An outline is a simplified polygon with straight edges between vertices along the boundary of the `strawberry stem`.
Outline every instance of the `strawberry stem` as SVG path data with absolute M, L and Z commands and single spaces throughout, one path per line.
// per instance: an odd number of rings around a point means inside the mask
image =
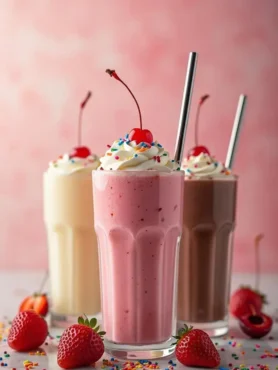
M 86 105 L 92 94 L 89 90 L 84 100 L 81 102 L 79 111 L 78 124 L 78 147 L 82 146 L 81 145 L 82 139 L 82 123 L 83 111 Z
M 195 123 L 195 145 L 197 148 L 198 144 L 198 139 L 199 123 L 199 119 L 201 107 L 205 101 L 209 98 L 209 95 L 207 94 L 203 96 L 202 96 L 199 101 L 196 114 Z
M 129 92 L 133 98 L 136 104 L 138 110 L 140 123 L 140 128 L 142 131 L 142 116 L 140 108 L 137 100 L 132 92 L 125 82 L 119 77 L 115 71 L 115 70 L 106 69 L 106 72 L 112 77 L 113 77 L 124 85 Z
M 257 291 L 259 290 L 260 280 L 260 260 L 259 249 L 260 243 L 264 236 L 262 233 L 256 236 L 254 241 L 255 251 L 255 290 Z

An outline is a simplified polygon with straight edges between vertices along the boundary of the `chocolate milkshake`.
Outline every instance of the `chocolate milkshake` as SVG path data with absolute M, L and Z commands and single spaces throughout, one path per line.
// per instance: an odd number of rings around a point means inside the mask
M 233 233 L 235 225 L 237 178 L 227 171 L 221 163 L 212 158 L 206 148 L 198 147 L 202 149 L 190 155 L 184 162 L 184 167 L 186 175 L 184 187 L 184 210 L 183 233 L 180 255 L 178 300 L 178 316 L 179 324 L 189 323 L 206 331 L 213 336 L 225 334 L 228 330 L 228 303 L 230 291 Z

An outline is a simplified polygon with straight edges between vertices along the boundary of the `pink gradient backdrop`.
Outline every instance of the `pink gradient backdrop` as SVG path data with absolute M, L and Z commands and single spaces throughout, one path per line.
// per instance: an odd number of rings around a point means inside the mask
M 47 266 L 46 240 L 42 218 L 42 174 L 50 160 L 71 148 L 76 142 L 76 126 L 79 102 L 89 88 L 93 90 L 94 96 L 85 114 L 84 141 L 100 154 L 107 144 L 137 125 L 137 114 L 135 106 L 125 90 L 103 72 L 108 68 L 115 68 L 133 89 L 142 107 L 144 124 L 173 153 L 188 52 L 196 49 L 200 54 L 192 108 L 194 114 L 199 95 L 210 92 L 211 98 L 204 109 L 200 132 L 201 141 L 205 142 L 219 159 L 224 160 L 239 94 L 243 92 L 249 95 L 249 104 L 234 170 L 240 175 L 238 222 L 235 243 L 234 271 L 253 271 L 253 236 L 261 231 L 267 234 L 262 244 L 262 262 L 264 271 L 278 271 L 278 253 L 276 228 L 278 216 L 277 176 L 278 150 L 277 144 L 278 130 L 278 0 L 198 0 L 143 0 L 139 1 L 67 0 L 13 0 L 0 2 L 0 116 L 1 173 L 0 194 L 0 268 L 42 268 Z M 186 149 L 193 144 L 192 114 L 187 138 Z

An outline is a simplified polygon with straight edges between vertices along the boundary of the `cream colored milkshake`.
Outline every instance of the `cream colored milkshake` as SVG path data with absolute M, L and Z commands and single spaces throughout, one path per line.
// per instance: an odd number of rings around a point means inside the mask
M 44 217 L 48 239 L 50 287 L 51 291 L 51 308 L 52 322 L 59 326 L 64 326 L 71 322 L 72 318 L 84 313 L 89 316 L 100 312 L 100 297 L 97 243 L 96 236 L 94 231 L 92 187 L 92 181 L 91 172 L 98 167 L 99 163 L 98 157 L 89 154 L 86 158 L 74 157 L 65 155 L 56 161 L 51 162 L 48 170 L 44 175 Z

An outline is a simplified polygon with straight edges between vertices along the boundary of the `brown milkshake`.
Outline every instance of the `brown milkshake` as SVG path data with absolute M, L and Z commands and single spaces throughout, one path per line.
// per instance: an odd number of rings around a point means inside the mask
M 185 322 L 205 331 L 211 336 L 224 335 L 228 330 L 228 304 L 230 289 L 233 240 L 233 232 L 235 228 L 236 199 L 237 189 L 237 177 L 225 168 L 224 164 L 216 160 L 205 146 L 198 144 L 198 127 L 201 107 L 210 95 L 205 95 L 200 98 L 197 110 L 195 124 L 195 146 L 189 152 L 183 163 L 183 168 L 185 172 L 183 224 L 183 232 L 180 252 L 178 298 L 178 325 L 182 327 Z
M 233 233 L 235 226 L 236 196 L 237 190 L 237 181 L 235 177 L 227 175 L 223 171 L 223 176 L 214 178 L 204 177 L 185 178 L 184 195 L 184 210 L 183 233 L 180 255 L 178 316 L 180 321 L 192 324 L 206 330 L 212 335 L 220 335 L 227 331 L 228 302 L 230 290 Z

